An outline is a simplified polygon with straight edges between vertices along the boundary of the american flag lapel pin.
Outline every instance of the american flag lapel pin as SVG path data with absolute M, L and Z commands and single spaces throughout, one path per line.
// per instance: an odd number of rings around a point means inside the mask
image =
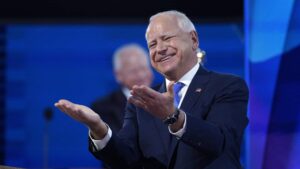
M 197 88 L 195 91 L 195 92 L 199 93 L 203 90 L 201 88 Z

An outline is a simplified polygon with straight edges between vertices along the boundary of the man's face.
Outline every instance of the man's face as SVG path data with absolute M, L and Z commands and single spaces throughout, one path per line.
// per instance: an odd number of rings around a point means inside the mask
M 118 82 L 122 85 L 130 89 L 135 85 L 143 85 L 150 86 L 152 82 L 153 77 L 152 72 L 150 68 L 146 59 L 147 56 L 140 56 L 144 54 L 136 50 L 129 50 L 127 51 L 122 53 L 120 57 L 121 66 L 120 69 L 115 72 L 117 77 Z
M 166 76 L 170 80 L 178 80 L 189 70 L 197 63 L 195 52 L 198 46 L 198 41 L 197 36 L 195 32 L 186 32 L 180 29 L 177 22 L 176 18 L 172 16 L 159 16 L 150 22 L 148 29 L 147 38 L 147 42 L 150 53 L 151 61 L 152 66 L 159 72 Z

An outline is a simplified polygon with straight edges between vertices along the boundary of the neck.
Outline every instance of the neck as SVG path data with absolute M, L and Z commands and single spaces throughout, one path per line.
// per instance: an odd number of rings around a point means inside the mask
M 197 64 L 198 64 L 198 62 L 194 62 L 188 66 L 184 69 L 180 70 L 182 71 L 173 72 L 175 73 L 165 74 L 164 76 L 165 78 L 171 81 L 175 81 L 176 82 L 178 81 L 188 72 Z

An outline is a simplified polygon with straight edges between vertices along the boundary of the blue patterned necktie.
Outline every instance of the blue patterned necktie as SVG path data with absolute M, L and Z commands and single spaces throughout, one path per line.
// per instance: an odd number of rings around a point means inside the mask
M 178 109 L 178 106 L 180 102 L 181 97 L 179 95 L 180 90 L 185 86 L 185 84 L 181 82 L 177 82 L 173 85 L 174 95 L 174 107 L 175 105 Z

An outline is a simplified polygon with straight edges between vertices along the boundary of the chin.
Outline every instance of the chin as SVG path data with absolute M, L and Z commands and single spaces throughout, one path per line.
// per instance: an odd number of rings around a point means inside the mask
M 174 75 L 175 73 L 175 69 L 170 69 L 172 68 L 168 69 L 164 68 L 166 69 L 161 70 L 160 73 L 162 73 L 164 75 L 169 77 Z

